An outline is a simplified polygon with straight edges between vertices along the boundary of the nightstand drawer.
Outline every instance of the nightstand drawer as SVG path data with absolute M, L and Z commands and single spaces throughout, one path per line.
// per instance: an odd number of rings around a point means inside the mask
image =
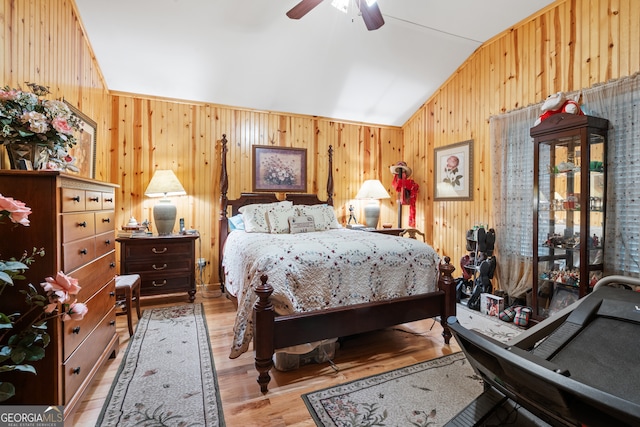
M 141 295 L 147 295 L 164 294 L 182 292 L 186 289 L 189 289 L 192 285 L 189 274 L 184 274 L 176 276 L 173 273 L 171 276 L 165 275 L 153 275 L 150 274 L 143 276 L 144 278 L 141 283 Z
M 181 257 L 175 257 L 163 256 L 150 260 L 140 260 L 130 261 L 126 263 L 128 273 L 157 273 L 161 275 L 175 272 L 177 271 L 190 273 L 192 261 L 189 257 L 185 256 Z
M 182 256 L 191 256 L 193 244 L 189 241 L 181 242 L 177 242 L 166 239 L 157 239 L 153 242 L 145 242 L 141 244 L 126 244 L 125 255 L 128 259 L 130 257 L 138 259 L 162 259 Z M 142 241 L 144 238 L 140 238 Z

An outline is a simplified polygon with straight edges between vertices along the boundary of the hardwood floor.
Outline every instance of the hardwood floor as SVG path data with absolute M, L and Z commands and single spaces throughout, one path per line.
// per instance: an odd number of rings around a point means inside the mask
M 260 426 L 269 427 L 292 426 L 315 426 L 301 397 L 305 393 L 449 354 L 460 350 L 453 340 L 450 346 L 444 344 L 439 323 L 429 319 L 344 339 L 333 360 L 338 372 L 327 363 L 305 365 L 294 371 L 284 372 L 272 370 L 269 391 L 266 395 L 261 394 L 256 380 L 257 373 L 254 367 L 253 352 L 248 352 L 236 359 L 229 359 L 235 311 L 233 304 L 221 294 L 217 285 L 209 285 L 207 289 L 199 288 L 195 303 L 203 303 L 207 321 L 226 425 L 230 427 Z M 116 358 L 107 362 L 86 394 L 75 415 L 66 424 L 72 426 L 94 426 L 128 344 L 129 338 L 125 316 L 117 316 L 117 327 L 120 337 L 120 350 Z M 142 309 L 179 304 L 189 304 L 185 294 L 163 298 L 142 299 Z

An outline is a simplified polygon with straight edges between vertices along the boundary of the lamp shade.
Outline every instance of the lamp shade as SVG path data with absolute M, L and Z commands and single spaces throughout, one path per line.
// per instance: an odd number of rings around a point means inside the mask
M 186 195 L 186 192 L 176 175 L 172 170 L 156 170 L 144 194 L 149 197 L 162 197 L 171 196 Z
M 171 235 L 175 222 L 177 210 L 175 205 L 171 204 L 170 200 L 166 199 L 167 196 L 187 195 L 179 180 L 172 170 L 157 170 L 154 174 L 144 194 L 149 197 L 164 197 L 155 205 L 153 210 L 154 222 L 159 235 Z
M 382 184 L 379 180 L 366 180 L 363 184 L 356 196 L 356 199 L 373 199 L 377 200 L 390 198 L 388 193 Z
M 390 198 L 389 194 L 379 180 L 366 180 L 363 184 L 355 198 L 358 199 L 367 199 L 371 201 L 364 208 L 366 226 L 370 228 L 376 228 L 379 220 L 380 212 L 379 199 L 386 199 Z

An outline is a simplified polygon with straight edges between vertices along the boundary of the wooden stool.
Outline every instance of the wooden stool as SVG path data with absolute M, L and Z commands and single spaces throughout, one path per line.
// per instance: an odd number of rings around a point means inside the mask
M 128 328 L 130 336 L 133 336 L 132 314 L 131 316 L 132 303 L 134 300 L 138 319 L 139 320 L 141 316 L 140 311 L 140 291 L 141 279 L 139 274 L 132 274 L 128 275 L 120 275 L 115 277 L 116 295 L 117 301 L 124 304 L 124 310 L 116 313 L 118 315 L 127 315 Z

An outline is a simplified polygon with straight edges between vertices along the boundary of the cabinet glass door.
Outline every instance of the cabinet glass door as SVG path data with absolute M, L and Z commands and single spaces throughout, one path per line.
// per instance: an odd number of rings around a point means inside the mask
M 541 319 L 551 315 L 590 292 L 596 281 L 602 277 L 605 206 L 605 168 L 606 130 L 590 128 L 584 125 L 583 128 L 567 129 L 554 133 L 549 130 L 547 134 L 536 137 L 535 180 L 534 233 L 534 280 L 533 293 L 534 317 Z

